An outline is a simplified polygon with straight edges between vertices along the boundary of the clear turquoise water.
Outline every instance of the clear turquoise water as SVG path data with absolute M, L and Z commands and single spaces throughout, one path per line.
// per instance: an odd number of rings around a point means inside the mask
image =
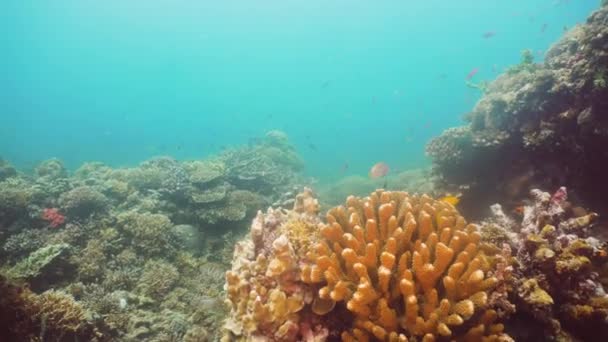
M 348 162 L 348 173 L 366 174 L 370 166 L 381 159 L 397 170 L 425 165 L 424 144 L 444 129 L 461 123 L 461 116 L 473 107 L 480 93 L 464 86 L 464 77 L 474 68 L 480 68 L 474 80 L 491 80 L 507 65 L 518 63 L 522 48 L 544 51 L 562 34 L 564 28 L 583 21 L 598 4 L 598 0 L 468 0 L 464 1 L 326 0 L 150 0 L 146 1 L 4 0 L 0 6 L 0 155 L 25 169 L 43 158 L 60 157 L 71 167 L 95 159 L 115 166 L 132 165 L 155 155 L 170 155 L 180 159 L 199 158 L 219 151 L 224 146 L 244 144 L 251 138 L 274 128 L 286 131 L 306 161 L 307 173 L 327 181 L 342 176 L 341 169 Z M 495 31 L 495 36 L 486 40 L 481 36 L 488 31 Z

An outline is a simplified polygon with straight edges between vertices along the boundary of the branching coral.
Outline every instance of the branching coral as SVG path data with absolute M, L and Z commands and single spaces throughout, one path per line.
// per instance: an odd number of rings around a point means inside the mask
M 0 276 L 0 336 L 2 340 L 21 341 L 55 341 L 76 340 L 97 341 L 105 339 L 87 318 L 86 310 L 69 295 L 63 292 L 51 290 L 37 295 L 27 288 L 21 288 L 16 286 Z
M 495 276 L 497 259 L 486 256 L 475 225 L 468 225 L 451 204 L 433 200 L 427 196 L 410 196 L 404 192 L 390 192 L 379 190 L 364 199 L 349 196 L 346 207 L 338 207 L 329 211 L 327 224 L 321 224 L 314 216 L 319 207 L 309 191 L 299 196 L 294 207 L 299 212 L 270 210 L 265 214 L 259 213 L 251 228 L 251 239 L 238 243 L 232 270 L 227 273 L 227 293 L 232 310 L 226 328 L 232 338 L 286 341 L 305 340 L 309 337 L 322 341 L 329 336 L 340 337 L 345 341 L 406 341 L 411 338 L 426 341 L 447 338 L 469 341 L 488 340 L 508 340 L 489 299 L 499 281 Z
M 172 224 L 170 220 L 167 216 L 161 214 L 141 213 L 132 211 L 123 213 L 117 216 L 119 226 L 124 230 L 131 239 L 131 242 L 136 249 L 146 255 L 157 255 L 161 253 L 173 252 L 177 244 L 172 228 Z
M 314 263 L 302 269 L 302 278 L 306 283 L 321 284 L 316 302 L 323 302 L 322 307 L 343 303 L 355 317 L 351 328 L 341 334 L 344 341 L 363 341 L 375 338 L 384 341 L 404 341 L 413 337 L 421 338 L 425 341 L 432 341 L 442 336 L 466 340 L 479 340 L 483 336 L 491 341 L 502 338 L 503 325 L 494 323 L 498 314 L 488 306 L 488 295 L 499 281 L 492 276 L 493 268 L 479 245 L 480 237 L 474 225 L 467 225 L 465 221 L 451 205 L 425 196 L 410 196 L 406 193 L 378 191 L 365 199 L 351 197 L 347 199 L 347 207 L 336 207 L 327 214 L 328 223 L 320 229 L 325 240 L 317 244 L 311 254 Z

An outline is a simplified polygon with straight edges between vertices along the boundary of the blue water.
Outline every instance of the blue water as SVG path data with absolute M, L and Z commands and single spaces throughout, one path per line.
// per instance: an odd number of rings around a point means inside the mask
M 478 91 L 465 87 L 464 78 L 474 68 L 480 68 L 474 80 L 492 80 L 504 67 L 518 62 L 522 48 L 543 52 L 562 35 L 563 29 L 583 21 L 598 4 L 598 0 L 470 0 L 464 1 L 430 0 L 227 0 L 217 1 L 199 0 L 97 1 L 67 0 L 4 0 L 0 6 L 0 156 L 25 169 L 40 160 L 58 156 L 73 168 L 85 161 L 98 160 L 115 166 L 134 165 L 154 155 L 170 155 L 180 159 L 199 158 L 218 152 L 224 146 L 246 144 L 248 139 L 275 128 L 286 131 L 307 163 L 307 173 L 327 181 L 338 178 L 343 165 L 348 162 L 350 174 L 366 174 L 370 166 L 381 159 L 396 169 L 419 167 L 428 163 L 424 155 L 424 143 L 447 127 L 458 125 L 479 97 Z M 484 40 L 483 33 L 494 30 L 495 36 Z

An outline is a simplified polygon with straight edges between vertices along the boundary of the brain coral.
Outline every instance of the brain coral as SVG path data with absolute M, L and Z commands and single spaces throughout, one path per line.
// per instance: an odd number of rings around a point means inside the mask
M 365 198 L 348 197 L 346 205 L 329 210 L 326 224 L 309 220 L 286 220 L 283 215 L 271 210 L 265 215 L 259 214 L 252 226 L 250 242 L 237 246 L 232 270 L 227 275 L 228 300 L 232 305 L 232 311 L 226 327 L 237 340 L 283 341 L 341 339 L 345 341 L 433 341 L 446 339 L 460 341 L 507 341 L 511 338 L 503 332 L 503 325 L 496 322 L 498 317 L 489 298 L 498 282 L 495 272 L 496 258 L 486 256 L 476 225 L 468 225 L 453 206 L 426 196 L 411 196 L 406 193 L 378 190 Z M 243 246 L 251 246 L 247 253 L 243 253 Z

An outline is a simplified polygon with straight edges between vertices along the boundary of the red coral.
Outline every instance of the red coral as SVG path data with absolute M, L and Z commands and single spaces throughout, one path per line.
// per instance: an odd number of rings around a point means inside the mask
M 42 213 L 42 219 L 49 222 L 49 226 L 55 228 L 60 226 L 64 224 L 65 222 L 65 216 L 61 214 L 57 208 L 45 208 Z

